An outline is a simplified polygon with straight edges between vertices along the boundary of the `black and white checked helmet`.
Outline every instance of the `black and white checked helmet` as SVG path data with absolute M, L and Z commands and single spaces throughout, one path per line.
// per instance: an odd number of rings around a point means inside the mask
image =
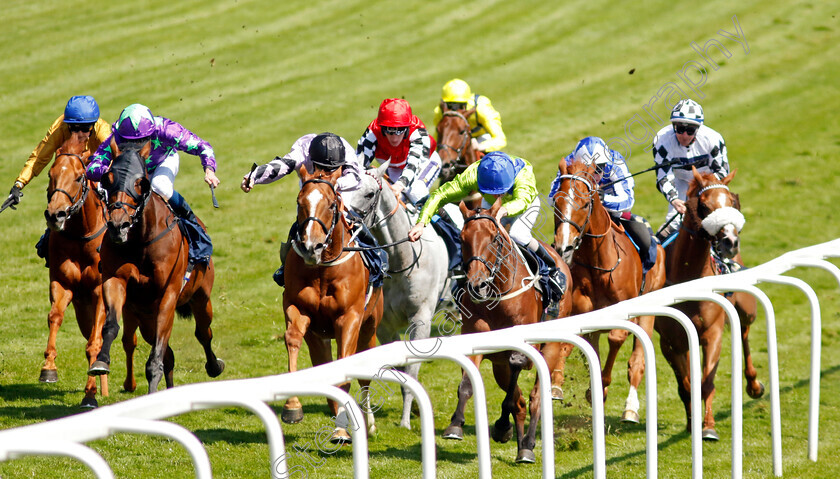
M 700 126 L 704 120 L 704 115 L 702 107 L 696 102 L 690 99 L 686 99 L 678 102 L 671 111 L 670 121 L 673 123 L 677 122 L 694 124 Z

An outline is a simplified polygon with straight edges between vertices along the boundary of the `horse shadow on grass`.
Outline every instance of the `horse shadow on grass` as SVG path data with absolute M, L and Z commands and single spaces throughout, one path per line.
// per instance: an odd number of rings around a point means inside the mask
M 0 424 L 25 420 L 29 422 L 34 420 L 45 421 L 73 415 L 85 411 L 78 407 L 77 398 L 79 391 L 74 389 L 67 389 L 50 385 L 24 383 L 22 384 L 10 384 L 0 385 L 0 402 L 6 405 L 0 407 Z M 36 402 L 40 403 L 45 402 L 54 404 L 43 404 L 35 406 L 19 405 L 21 406 L 8 405 L 20 401 L 26 403 Z

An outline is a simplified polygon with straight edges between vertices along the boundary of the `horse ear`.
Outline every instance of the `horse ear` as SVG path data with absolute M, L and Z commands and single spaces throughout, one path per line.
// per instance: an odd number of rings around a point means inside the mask
M 470 109 L 466 111 L 465 110 L 464 116 L 465 118 L 469 118 L 471 115 L 475 113 L 476 109 L 476 107 L 474 107 Z
M 107 190 L 110 189 L 113 183 L 113 175 L 114 175 L 113 171 L 109 171 L 103 175 L 100 179 L 100 183 L 103 188 Z
M 148 158 L 151 152 L 151 145 L 152 145 L 151 141 L 149 141 L 139 150 L 139 155 L 144 159 Z
M 110 148 L 112 153 L 112 157 L 114 158 L 118 157 L 121 153 L 121 152 L 114 137 L 112 136 L 110 144 Z
M 703 185 L 704 183 L 702 175 L 699 172 L 695 166 L 692 166 L 692 173 L 698 185 Z
M 496 199 L 496 200 L 493 204 L 490 210 L 490 214 L 495 217 L 497 212 L 501 208 L 502 204 L 502 198 L 500 197 Z
M 342 170 L 339 168 L 330 172 L 327 176 L 328 180 L 334 185 L 339 178 L 340 178 L 342 174 Z
M 733 179 L 737 172 L 737 169 L 734 169 L 725 177 L 722 180 L 723 183 L 728 185 L 731 180 Z
M 381 178 L 385 175 L 387 171 L 390 166 L 390 159 L 383 163 L 379 166 L 375 168 L 376 173 L 377 177 Z
M 297 171 L 302 181 L 307 181 L 312 178 L 313 175 L 310 175 L 306 169 L 305 165 L 301 164 Z
M 442 99 L 440 102 L 440 110 L 443 112 L 449 111 L 447 107 L 445 102 Z
M 462 200 L 459 205 L 459 208 L 464 218 L 466 218 L 471 215 L 469 214 L 471 213 L 465 202 Z

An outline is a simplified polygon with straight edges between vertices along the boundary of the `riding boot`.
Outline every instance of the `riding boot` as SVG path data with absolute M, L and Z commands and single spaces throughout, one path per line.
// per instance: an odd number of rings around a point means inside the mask
M 565 294 L 566 286 L 566 276 L 556 265 L 554 258 L 542 244 L 538 244 L 538 248 L 533 252 L 545 262 L 549 270 L 548 277 L 550 285 L 555 293 L 558 300 Z
M 384 279 L 389 276 L 387 272 L 389 268 L 388 256 L 384 249 L 379 247 L 379 244 L 368 228 L 363 222 L 359 222 L 357 227 L 356 238 L 360 246 L 364 248 L 361 253 L 369 269 L 369 282 L 374 287 L 380 287 Z
M 633 215 L 630 220 L 620 219 L 621 223 L 637 247 L 643 267 L 643 272 L 647 272 L 655 264 L 656 258 L 656 246 L 653 241 L 653 233 L 645 220 L 639 216 Z
M 207 264 L 212 253 L 213 247 L 209 236 L 198 222 L 197 218 L 189 205 L 183 197 L 176 190 L 168 201 L 174 213 L 179 217 L 184 228 L 182 228 L 188 238 L 190 248 L 189 255 L 189 262 L 193 264 Z
M 284 271 L 285 267 L 286 257 L 292 245 L 292 237 L 296 234 L 297 226 L 298 226 L 297 222 L 293 222 L 290 228 L 288 236 L 286 241 L 281 243 L 280 251 L 279 251 L 281 262 L 281 266 L 273 273 L 273 279 L 278 286 L 285 287 Z
M 49 267 L 49 260 L 48 255 L 49 249 L 48 247 L 49 243 L 49 239 L 51 231 L 49 228 L 46 228 L 45 232 L 40 238 L 35 247 L 38 256 L 45 259 L 45 267 Z

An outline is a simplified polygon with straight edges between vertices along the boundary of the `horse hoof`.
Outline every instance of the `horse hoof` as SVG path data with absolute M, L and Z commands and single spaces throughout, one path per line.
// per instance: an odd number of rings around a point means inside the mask
M 758 391 L 751 391 L 750 388 L 747 388 L 748 395 L 752 398 L 755 399 L 759 398 L 763 396 L 765 391 L 765 387 L 763 383 L 759 382 L 758 383 L 758 387 L 759 385 Z
M 98 407 L 98 403 L 96 399 L 92 397 L 91 398 L 85 397 L 82 401 L 80 405 L 80 408 L 85 409 L 93 409 Z
M 223 360 L 217 358 L 216 363 L 210 362 L 206 362 L 205 367 L 206 371 L 209 377 L 214 378 L 219 376 L 223 372 L 225 368 L 225 364 Z
M 511 424 L 506 430 L 500 431 L 495 425 L 490 427 L 490 434 L 493 440 L 499 443 L 506 443 L 512 438 L 513 434 L 513 427 Z
M 284 423 L 291 424 L 295 424 L 301 422 L 303 418 L 304 414 L 302 408 L 294 409 L 288 409 L 284 407 L 284 408 L 281 414 L 281 419 Z
M 442 437 L 445 439 L 458 440 L 463 440 L 463 430 L 460 426 L 450 425 L 445 430 Z
M 636 424 L 640 423 L 640 418 L 639 414 L 635 411 L 629 409 L 625 410 L 621 418 L 622 422 L 630 423 L 634 423 Z
M 87 374 L 93 376 L 97 376 L 110 373 L 110 369 L 108 364 L 102 361 L 97 360 L 90 367 Z
M 719 436 L 716 431 L 712 428 L 706 428 L 708 429 L 703 429 L 702 434 L 702 439 L 705 441 L 719 441 Z
M 558 386 L 552 385 L 551 390 L 551 394 L 552 400 L 564 401 L 564 394 L 562 388 Z
M 57 370 L 49 370 L 45 369 L 40 371 L 39 381 L 43 383 L 55 383 L 58 381 Z
M 519 451 L 515 462 L 518 463 L 532 464 L 536 462 L 536 458 L 534 452 L 528 449 L 523 449 Z
M 336 428 L 331 437 L 329 441 L 333 444 L 337 444 L 341 445 L 348 444 L 352 444 L 352 438 L 347 432 L 344 428 Z

